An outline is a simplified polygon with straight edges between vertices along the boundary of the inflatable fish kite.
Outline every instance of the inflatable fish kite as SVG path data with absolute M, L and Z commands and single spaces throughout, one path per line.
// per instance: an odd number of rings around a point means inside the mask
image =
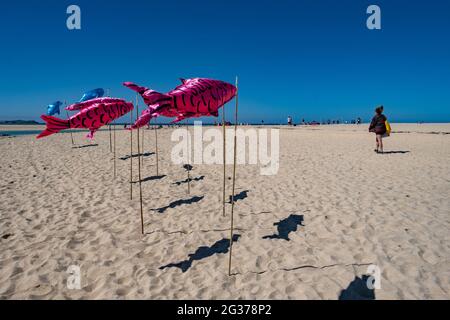
M 120 99 L 115 99 L 117 102 L 91 104 L 88 108 L 81 108 L 81 111 L 66 120 L 57 118 L 52 116 L 42 115 L 41 119 L 45 121 L 47 128 L 37 136 L 37 139 L 53 134 L 65 129 L 76 128 L 85 128 L 90 130 L 90 132 L 87 136 L 87 138 L 92 139 L 95 133 L 99 128 L 124 115 L 134 109 L 134 105 L 130 102 Z
M 123 101 L 123 99 L 106 97 L 104 98 L 97 98 L 83 102 L 76 103 L 68 106 L 64 109 L 70 111 L 75 111 L 84 109 L 92 106 L 96 104 L 107 103 L 117 103 Z
M 236 94 L 237 88 L 233 85 L 222 81 L 203 78 L 196 78 L 192 79 L 181 79 L 182 84 L 166 94 L 163 94 L 147 88 L 139 86 L 131 82 L 124 82 L 125 86 L 139 93 L 143 98 L 145 103 L 148 107 L 131 127 L 132 130 L 146 125 L 151 119 L 159 116 L 172 117 L 177 117 L 172 123 L 178 122 L 186 118 L 206 116 L 218 116 L 218 109 L 232 99 Z
M 60 101 L 58 101 L 48 105 L 47 110 L 47 115 L 51 116 L 55 114 L 60 114 L 60 105 L 61 107 L 63 103 Z
M 92 90 L 85 93 L 79 101 L 79 102 L 83 102 L 88 101 L 92 99 L 98 98 L 103 96 L 104 94 L 104 89 L 100 88 L 98 88 L 93 90 Z

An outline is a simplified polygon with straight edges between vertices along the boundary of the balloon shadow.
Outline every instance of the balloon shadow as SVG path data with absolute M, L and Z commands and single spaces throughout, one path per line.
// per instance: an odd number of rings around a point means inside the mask
M 234 195 L 234 200 L 235 202 L 239 200 L 242 200 L 248 197 L 248 194 L 249 190 L 244 190 L 246 191 L 243 191 L 238 194 Z M 232 196 L 230 194 L 228 203 L 230 203 L 231 205 L 233 198 L 232 200 Z
M 204 179 L 206 177 L 204 176 L 200 176 L 198 177 L 187 179 L 173 183 L 174 185 L 178 185 L 178 186 L 182 184 L 187 183 L 188 181 L 192 182 L 190 181 L 199 181 Z
M 72 149 L 78 149 L 92 147 L 96 147 L 99 145 L 97 144 L 86 144 L 88 145 L 73 146 Z
M 166 206 L 156 209 L 150 209 L 159 213 L 164 213 L 167 209 L 172 208 L 186 204 L 190 204 L 195 203 L 200 201 L 205 197 L 203 196 L 199 196 L 201 197 L 195 196 L 194 197 L 187 199 L 183 199 L 175 201 Z
M 131 156 L 129 155 L 118 158 L 121 160 L 127 160 L 131 158 L 135 158 L 139 156 L 147 157 L 156 154 L 153 152 L 146 152 L 148 153 L 134 154 Z
M 150 181 L 163 179 L 163 178 L 167 176 L 165 175 L 161 175 L 157 176 L 151 176 L 141 179 L 140 183 Z M 134 181 L 131 183 L 137 183 L 140 181 Z
M 385 151 L 381 154 L 403 154 L 410 153 L 410 151 Z
M 228 252 L 230 245 L 230 240 L 225 238 L 224 238 L 214 243 L 211 247 L 203 246 L 199 247 L 193 254 L 188 254 L 188 259 L 180 262 L 175 263 L 171 263 L 160 267 L 159 269 L 162 270 L 168 268 L 173 268 L 173 267 L 181 269 L 183 273 L 187 271 L 191 267 L 193 262 L 207 258 L 216 254 L 224 254 Z M 233 242 L 237 242 L 240 237 L 240 234 L 233 234 Z
M 355 279 L 350 283 L 346 289 L 342 290 L 339 296 L 339 300 L 375 300 L 375 293 L 374 289 L 369 289 L 367 284 L 370 279 L 369 275 L 363 275 L 362 278 L 355 276 Z
M 302 215 L 296 215 L 292 214 L 287 218 L 273 224 L 278 227 L 277 228 L 277 234 L 270 235 L 262 237 L 264 238 L 262 239 L 283 239 L 287 241 L 290 241 L 289 237 L 289 233 L 297 231 L 298 226 L 304 226 L 303 221 L 304 223 L 304 216 Z

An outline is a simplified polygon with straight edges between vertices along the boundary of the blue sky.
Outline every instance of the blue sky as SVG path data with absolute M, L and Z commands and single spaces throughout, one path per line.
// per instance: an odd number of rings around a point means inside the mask
M 120 84 L 124 81 L 133 81 L 164 93 L 179 84 L 178 78 L 207 77 L 233 82 L 238 74 L 240 86 L 240 120 L 246 122 L 285 122 L 288 115 L 294 116 L 294 121 L 336 118 L 350 119 L 361 115 L 367 122 L 377 104 L 383 104 L 390 121 L 450 122 L 450 2 L 442 0 L 415 1 L 397 0 L 382 1 L 376 0 L 283 0 L 273 1 L 229 0 L 225 1 L 197 0 L 172 1 L 168 0 L 94 0 L 45 0 L 2 2 L 0 25 L 1 45 L 0 120 L 38 119 L 48 104 L 56 100 L 76 101 L 83 92 L 97 87 L 110 88 L 112 96 L 133 99 L 135 94 Z M 71 4 L 79 4 L 82 14 L 82 30 L 71 31 L 66 28 L 66 8 Z M 366 25 L 366 9 L 371 4 L 380 5 L 382 15 L 382 30 L 367 30 Z M 232 118 L 232 104 L 227 104 L 227 117 Z

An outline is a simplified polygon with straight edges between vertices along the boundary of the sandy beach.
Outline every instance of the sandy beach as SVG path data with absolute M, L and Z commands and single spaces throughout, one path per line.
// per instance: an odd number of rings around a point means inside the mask
M 130 133 L 119 128 L 116 132 L 117 178 L 113 178 L 113 154 L 109 151 L 109 131 L 98 132 L 92 144 L 84 138 L 85 133 L 74 132 L 76 146 L 72 147 L 69 133 L 53 135 L 39 141 L 33 136 L 0 137 L 0 299 L 337 299 L 341 298 L 410 299 L 450 299 L 450 124 L 392 124 L 394 134 L 385 140 L 385 155 L 373 153 L 375 139 L 365 125 L 348 125 L 280 127 L 280 163 L 278 175 L 262 176 L 257 165 L 238 165 L 237 170 L 235 216 L 236 241 L 233 245 L 232 276 L 228 276 L 228 246 L 231 204 L 227 204 L 227 215 L 222 217 L 222 165 L 193 165 L 191 191 L 187 194 L 186 173 L 181 166 L 172 164 L 170 154 L 174 143 L 169 140 L 173 129 L 158 129 L 160 176 L 156 177 L 154 130 L 145 130 L 142 179 L 145 234 L 141 236 L 138 183 L 133 184 L 133 200 L 130 200 Z M 373 298 L 360 285 L 369 265 L 376 265 L 381 271 L 380 289 L 373 290 Z M 67 288 L 68 268 L 72 265 L 80 266 L 81 290 Z M 1 126 L 0 131 L 29 129 L 29 127 Z M 137 182 L 137 156 L 132 174 Z M 231 196 L 231 180 L 227 180 L 227 191 Z M 228 178 L 232 175 L 232 166 L 227 166 Z

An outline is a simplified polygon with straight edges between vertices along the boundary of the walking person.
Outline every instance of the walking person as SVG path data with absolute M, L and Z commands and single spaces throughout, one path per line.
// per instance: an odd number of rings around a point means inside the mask
M 374 151 L 377 153 L 383 153 L 383 136 L 387 134 L 387 130 L 386 126 L 387 118 L 383 113 L 384 107 L 381 105 L 375 109 L 375 113 L 374 117 L 373 117 L 369 127 L 369 132 L 372 132 L 376 134 L 376 148 Z

